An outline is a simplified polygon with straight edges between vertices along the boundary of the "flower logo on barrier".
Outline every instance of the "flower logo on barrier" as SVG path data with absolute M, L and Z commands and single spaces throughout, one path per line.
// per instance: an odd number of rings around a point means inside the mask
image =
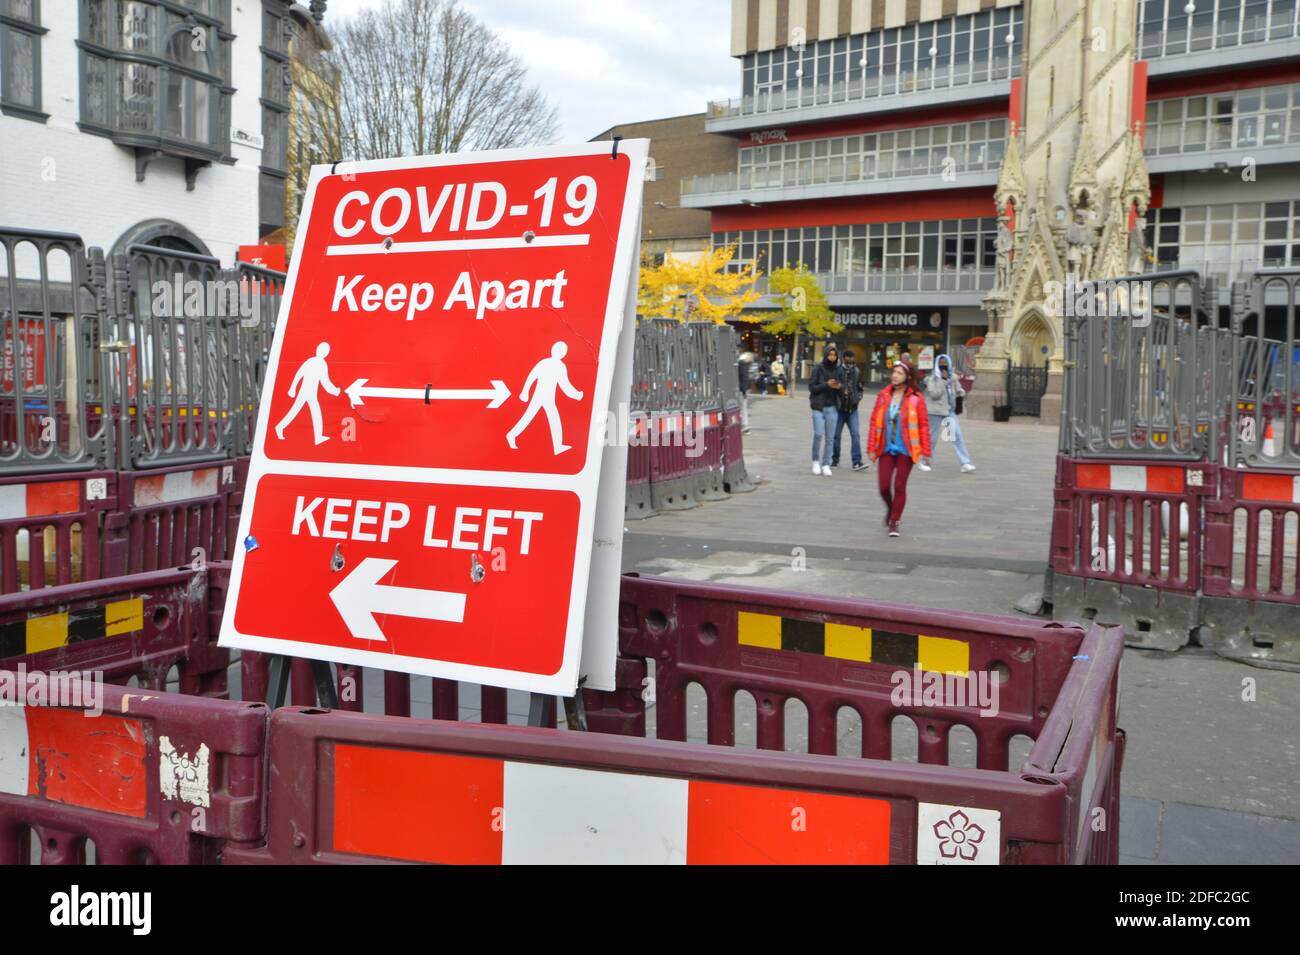
M 950 859 L 975 860 L 985 836 L 985 830 L 970 820 L 964 812 L 954 811 L 946 820 L 941 820 L 932 827 L 933 832 L 939 843 L 938 849 L 941 856 Z

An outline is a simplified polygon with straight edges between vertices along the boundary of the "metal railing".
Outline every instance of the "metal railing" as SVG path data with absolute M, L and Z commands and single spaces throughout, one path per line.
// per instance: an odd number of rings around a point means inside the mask
M 0 472 L 32 472 L 90 468 L 113 455 L 114 435 L 102 419 L 89 412 L 102 403 L 104 383 L 110 380 L 106 354 L 101 348 L 105 338 L 102 252 L 88 255 L 80 236 L 32 230 L 0 230 L 0 346 L 4 368 L 0 374 Z
M 1300 269 L 1258 271 L 1250 280 L 1236 284 L 1233 291 L 1234 304 L 1232 361 L 1238 377 L 1230 418 L 1228 460 L 1229 465 L 1256 468 L 1300 468 L 1300 328 L 1297 324 L 1297 299 L 1300 294 Z M 1283 304 L 1273 304 L 1268 300 L 1282 298 Z
M 668 318 L 642 319 L 638 324 L 635 343 L 631 410 L 636 413 L 686 412 L 733 409 L 739 406 L 740 398 L 735 331 L 731 326 L 712 322 L 681 322 Z
M 1300 269 L 1260 270 L 1232 287 L 1230 328 L 1220 322 L 1216 281 L 1191 270 L 1138 275 L 1129 280 L 1152 283 L 1152 308 L 1147 315 L 1066 316 L 1065 321 L 1065 374 L 1060 451 L 1074 458 L 1154 458 L 1204 461 L 1241 468 L 1294 470 L 1300 467 L 1300 279 Z
M 1065 316 L 1065 397 L 1059 450 L 1076 458 L 1125 456 L 1199 460 L 1219 445 L 1222 412 L 1231 386 L 1229 331 L 1217 327 L 1217 306 L 1208 303 L 1218 297 L 1212 283 L 1204 283 L 1198 272 L 1184 271 L 1132 276 L 1133 280 L 1153 283 L 1153 307 L 1147 316 L 1113 315 Z
M 86 469 L 133 470 L 223 459 L 250 454 L 253 426 L 284 281 L 283 274 L 243 264 L 224 270 L 215 258 L 146 245 L 132 245 L 113 258 L 111 284 L 101 249 L 86 250 L 79 236 L 0 228 L 0 466 L 0 474 Z
M 786 90 L 772 90 L 724 100 L 710 101 L 707 105 L 707 117 L 713 119 L 867 100 L 896 95 L 954 88 L 967 88 L 992 85 L 1020 75 L 1020 57 L 1018 52 L 1013 56 L 998 54 L 988 68 L 988 75 L 974 78 L 970 69 L 950 66 L 919 69 L 910 73 L 887 73 L 878 79 L 859 79 Z
M 890 153 L 891 162 L 860 163 L 858 175 L 850 175 L 845 157 L 822 157 L 754 167 L 740 171 L 683 178 L 680 191 L 683 196 L 744 191 L 767 191 L 815 185 L 863 182 L 894 181 L 995 170 L 999 168 L 1005 145 L 1005 138 L 976 144 L 986 148 L 973 150 L 977 155 L 971 159 L 972 150 L 947 148 L 942 151 L 933 147 L 901 153 Z M 928 154 L 918 161 L 917 152 Z M 926 168 L 917 169 L 918 162 Z

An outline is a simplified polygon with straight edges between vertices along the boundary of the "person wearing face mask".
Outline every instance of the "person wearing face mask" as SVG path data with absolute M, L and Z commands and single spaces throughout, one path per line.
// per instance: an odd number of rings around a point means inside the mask
M 838 420 L 838 399 L 843 386 L 843 371 L 839 358 L 838 348 L 833 342 L 826 346 L 822 361 L 814 368 L 809 384 L 809 398 L 813 422 L 812 473 L 828 476 L 832 474 L 831 462 L 835 430 Z
M 863 387 L 860 369 L 856 366 L 856 355 L 847 348 L 840 362 L 843 374 L 842 386 L 838 394 L 837 417 L 831 463 L 833 468 L 839 466 L 843 431 L 847 423 L 850 432 L 852 469 L 857 472 L 869 468 L 863 460 L 860 433 L 858 408 L 863 396 Z
M 882 390 L 871 413 L 868 436 L 868 455 L 877 461 L 879 493 L 885 505 L 884 524 L 890 537 L 899 537 L 901 517 L 906 503 L 907 482 L 914 464 L 931 455 L 931 438 L 925 402 L 917 386 L 914 368 L 908 361 L 900 359 L 892 366 L 889 386 Z
M 957 401 L 965 396 L 965 392 L 953 369 L 949 355 L 942 354 L 937 357 L 934 370 L 925 379 L 924 388 L 931 429 L 950 435 L 963 473 L 970 473 L 976 470 L 966 449 L 957 412 Z M 929 470 L 929 461 L 923 461 L 920 466 L 922 470 Z

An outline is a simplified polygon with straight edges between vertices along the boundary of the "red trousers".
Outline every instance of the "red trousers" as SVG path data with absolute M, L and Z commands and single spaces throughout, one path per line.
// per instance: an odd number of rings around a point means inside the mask
M 884 452 L 879 459 L 877 465 L 878 483 L 880 495 L 887 509 L 889 521 L 900 521 L 906 504 L 906 486 L 914 463 L 910 456 Z

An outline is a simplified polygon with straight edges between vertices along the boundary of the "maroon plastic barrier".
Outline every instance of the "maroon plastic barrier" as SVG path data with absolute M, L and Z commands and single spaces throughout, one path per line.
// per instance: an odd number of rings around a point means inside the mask
M 1036 739 L 1049 715 L 1045 702 L 1057 698 L 1085 634 L 1077 627 L 858 600 L 696 584 L 660 578 L 624 576 L 620 614 L 620 652 L 623 657 L 654 662 L 653 690 L 658 737 L 679 740 L 687 739 L 687 687 L 697 684 L 707 696 L 707 738 L 712 745 L 735 745 L 735 700 L 743 690 L 757 703 L 757 746 L 778 749 L 785 745 L 786 701 L 798 700 L 807 711 L 809 752 L 835 755 L 840 710 L 846 708 L 862 720 L 862 756 L 889 760 L 892 751 L 891 724 L 900 716 L 912 717 L 920 732 L 918 758 L 923 762 L 947 764 L 951 729 L 962 724 L 974 733 L 980 769 L 1007 770 L 1010 739 L 1020 733 Z M 891 697 L 894 672 L 948 669 L 999 674 L 999 713 L 982 718 L 966 706 L 897 706 Z M 600 693 L 586 691 L 588 711 L 602 713 L 609 706 Z
M 1297 539 L 1300 534 L 1300 472 L 1264 471 L 1249 472 L 1225 468 L 1221 470 L 1219 499 L 1206 504 L 1204 594 L 1300 605 L 1300 587 L 1297 580 Z
M 118 477 L 114 471 L 94 471 L 0 477 L 0 594 L 97 579 L 102 575 L 100 544 L 104 515 L 118 506 Z
M 724 483 L 723 460 L 724 446 L 724 413 L 720 407 L 696 412 L 693 416 L 693 432 L 686 448 L 688 463 L 692 477 L 692 492 L 695 499 L 700 502 L 726 499 L 727 493 Z
M 227 514 L 227 552 L 226 557 L 233 558 L 234 548 L 238 542 L 239 525 L 251 458 L 244 455 L 225 463 L 232 464 L 234 468 L 233 481 L 228 493 Z
M 746 470 L 743 453 L 743 430 L 740 409 L 726 409 L 723 415 L 723 438 L 722 459 L 724 487 L 730 493 L 741 493 L 754 490 L 754 486 Z
M 134 677 L 142 687 L 164 690 L 173 667 L 177 669 L 182 693 L 223 696 L 230 652 L 216 647 L 230 565 L 212 564 L 202 571 L 189 567 L 89 581 L 0 596 L 0 669 L 98 671 L 107 682 L 124 683 Z
M 1125 735 L 1115 724 L 1122 635 L 1112 628 L 1028 624 L 997 617 L 928 612 L 890 605 L 625 577 L 620 629 L 622 650 L 656 660 L 658 740 L 540 728 L 486 726 L 305 709 L 279 710 L 271 718 L 267 841 L 264 846 L 227 849 L 228 863 L 442 862 L 457 863 L 688 862 L 1114 864 L 1118 855 L 1119 789 Z M 764 751 L 782 744 L 772 719 L 787 696 L 808 702 L 813 747 L 833 750 L 816 727 L 836 704 L 863 712 L 869 749 L 885 738 L 890 712 L 915 721 L 924 735 L 919 765 L 868 754 L 866 759 Z M 890 702 L 890 676 L 904 666 L 904 632 L 915 629 L 919 657 L 931 665 L 959 664 L 964 643 L 970 665 L 1004 666 L 1007 710 L 983 718 L 971 707 L 896 705 Z M 675 691 L 692 681 L 709 687 L 709 741 L 732 744 L 729 703 L 741 687 L 759 693 L 760 750 L 727 749 L 662 738 L 684 735 L 684 705 Z M 978 726 L 981 768 L 947 766 L 945 723 L 950 719 Z M 1005 739 L 1024 730 L 1038 737 L 1022 767 L 1007 770 Z M 841 658 L 813 653 L 813 625 Z M 789 638 L 790 647 L 758 646 L 774 632 Z M 635 667 L 623 667 L 619 683 L 636 679 Z M 603 715 L 588 706 L 588 722 Z
M 629 445 L 627 450 L 625 516 L 629 518 L 653 517 L 654 511 L 650 490 L 652 449 L 649 443 L 649 431 L 651 420 L 646 414 L 633 414 L 629 422 Z
M 0 865 L 39 861 L 43 864 L 82 864 L 93 854 L 95 863 L 197 864 L 214 862 L 227 844 L 260 842 L 263 831 L 267 710 L 261 705 L 100 685 L 74 675 L 51 685 L 44 674 L 27 675 L 28 696 L 36 686 L 58 685 L 61 706 L 28 705 L 0 710 L 0 752 L 30 754 L 28 764 L 13 767 L 0 778 Z M 102 713 L 94 715 L 96 699 L 102 703 Z
M 692 483 L 692 460 L 687 454 L 688 447 L 684 438 L 686 417 L 690 413 L 669 412 L 653 415 L 650 420 L 651 434 L 650 456 L 651 460 L 651 475 L 650 482 L 652 505 L 656 511 L 681 510 L 697 506 Z
M 238 490 L 236 461 L 227 460 L 195 465 L 191 464 L 148 471 L 119 472 L 118 510 L 107 519 L 104 546 L 104 564 L 118 573 L 134 573 L 199 561 L 224 560 L 231 556 L 228 544 L 230 496 Z
M 728 863 L 799 862 L 907 863 L 915 861 L 920 815 L 961 804 L 1000 816 L 997 847 L 989 837 L 984 853 L 1006 863 L 1063 861 L 1073 850 L 1061 843 L 1070 813 L 1064 786 L 936 767 L 830 759 L 799 754 L 712 750 L 696 745 L 523 727 L 497 727 L 290 708 L 272 716 L 269 771 L 275 782 L 270 796 L 267 844 L 260 849 L 228 848 L 226 863 L 326 863 L 386 862 L 499 863 L 653 862 Z M 801 812 L 810 820 L 808 832 L 800 829 Z
M 1201 519 L 1203 503 L 1216 495 L 1218 467 L 1210 463 L 1154 464 L 1142 460 L 1080 461 L 1058 454 L 1050 565 L 1057 574 L 1194 593 L 1200 588 L 1202 543 Z
M 922 610 L 914 607 L 625 576 L 620 611 L 620 657 L 616 693 L 584 692 L 587 720 L 591 730 L 641 736 L 646 730 L 645 697 L 655 699 L 655 723 L 659 739 L 687 739 L 689 686 L 704 690 L 708 743 L 734 746 L 737 697 L 745 692 L 755 700 L 758 748 L 779 749 L 785 745 L 787 702 L 797 700 L 806 714 L 809 753 L 836 754 L 840 711 L 854 712 L 862 727 L 862 756 L 878 760 L 898 759 L 892 748 L 893 723 L 900 718 L 915 724 L 919 762 L 948 766 L 952 731 L 962 725 L 974 736 L 979 770 L 1015 774 L 1008 761 L 1010 741 L 1019 734 L 1037 740 L 1019 773 L 1036 781 L 1057 780 L 1070 791 L 1070 820 L 1062 831 L 1063 861 L 1114 862 L 1118 853 L 1118 776 L 1122 765 L 1123 733 L 1114 726 L 1122 632 L 1117 628 L 1034 624 L 994 616 Z M 999 675 L 999 713 L 988 716 L 942 702 L 892 699 L 898 672 L 928 672 L 951 668 Z
M 105 689 L 109 718 L 90 736 L 60 723 L 54 745 L 30 737 L 18 742 L 66 761 L 55 786 L 42 765 L 36 787 L 0 798 L 0 861 L 24 861 L 32 829 L 49 851 L 42 861 L 80 861 L 91 838 L 101 861 L 209 861 L 223 846 L 225 862 L 465 861 L 910 862 L 1107 863 L 1117 855 L 1119 783 L 1124 737 L 1114 723 L 1121 636 L 1114 628 L 1066 626 L 839 599 L 628 576 L 621 587 L 619 691 L 584 694 L 590 728 L 624 733 L 481 726 L 337 711 L 277 711 L 269 741 L 269 790 L 261 786 L 263 708 L 144 691 L 128 700 L 121 690 Z M 687 686 L 705 689 L 708 742 L 733 746 L 737 694 L 750 692 L 757 702 L 759 751 L 685 743 Z M 893 696 L 898 680 L 945 673 L 986 678 L 1000 687 L 995 703 Z M 784 747 L 784 704 L 794 698 L 807 707 L 809 754 L 764 752 Z M 101 745 L 113 747 L 126 766 L 114 787 L 78 788 Z M 863 731 L 862 755 L 835 756 L 836 720 L 844 707 L 858 713 Z M 891 725 L 900 718 L 917 727 L 919 764 L 903 763 L 890 746 Z M 976 767 L 951 766 L 949 735 L 960 724 L 976 739 Z M 410 678 L 385 675 L 385 708 L 409 711 Z M 434 714 L 454 719 L 458 708 L 456 684 L 434 680 Z M 505 721 L 505 692 L 483 690 L 483 721 Z M 47 732 L 51 710 L 28 706 L 21 732 Z M 1009 764 L 1009 741 L 1020 734 L 1035 740 L 1021 767 Z M 626 738 L 646 730 L 645 698 L 654 699 L 658 740 Z M 265 656 L 244 653 L 245 691 L 257 692 L 252 677 Z M 160 780 L 169 803 L 171 812 L 141 780 Z M 183 824 L 187 813 L 206 827 L 193 840 Z M 262 840 L 260 795 L 268 796 L 269 827 Z M 216 825 L 196 809 L 226 812 Z M 159 760 L 177 768 L 175 788 Z M 115 717 L 157 722 L 134 728 Z M 0 744 L 16 724 L 0 722 Z

